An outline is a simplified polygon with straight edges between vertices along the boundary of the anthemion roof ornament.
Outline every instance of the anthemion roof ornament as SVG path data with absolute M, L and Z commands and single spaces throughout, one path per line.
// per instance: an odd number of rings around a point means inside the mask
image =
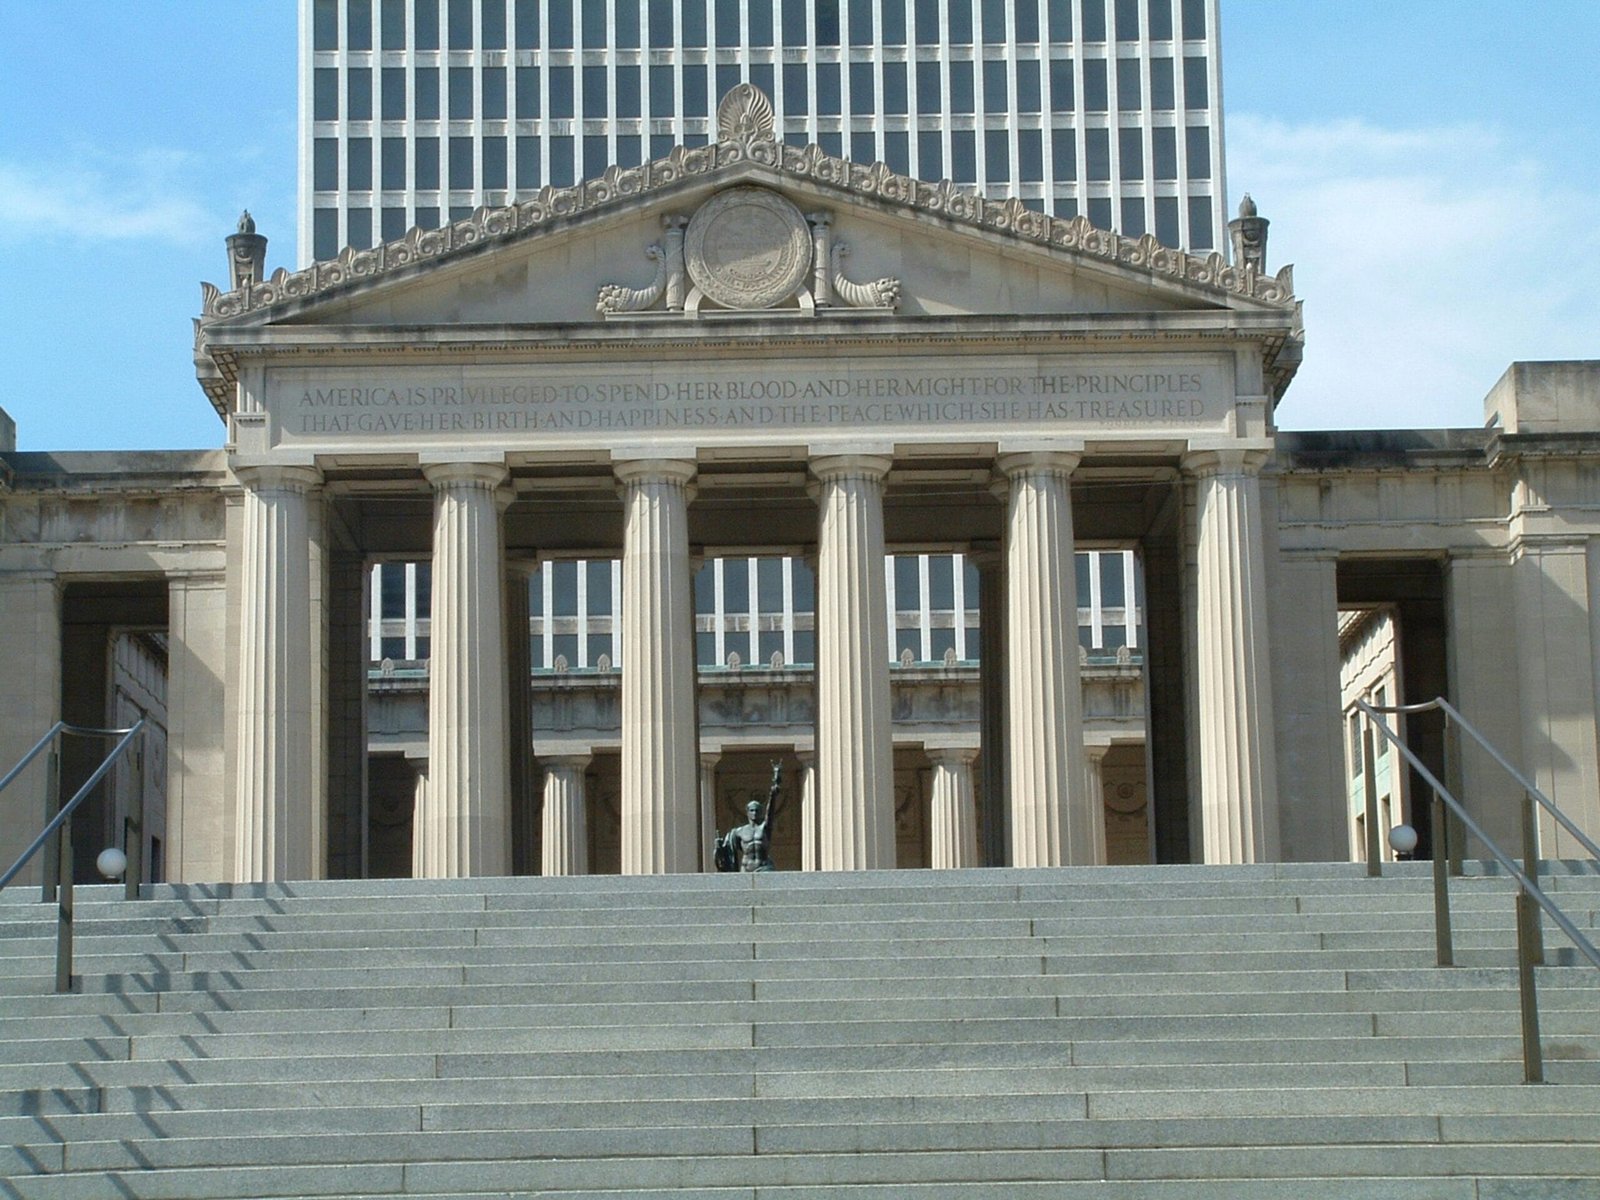
M 1259 216 L 1257 206 L 1250 195 L 1246 192 L 1240 204 L 1238 218 L 1229 223 L 1229 231 L 1232 242 L 1235 266 L 1264 273 L 1269 221 Z
M 264 271 L 267 237 L 257 234 L 255 221 L 248 210 L 244 210 L 237 224 L 236 232 L 226 238 L 231 282 L 234 289 L 247 288 L 259 283 L 266 277 Z
M 724 97 L 717 109 L 718 137 L 721 142 L 743 142 L 755 140 L 770 140 L 775 136 L 774 111 L 769 99 L 760 89 L 746 82 L 735 86 Z

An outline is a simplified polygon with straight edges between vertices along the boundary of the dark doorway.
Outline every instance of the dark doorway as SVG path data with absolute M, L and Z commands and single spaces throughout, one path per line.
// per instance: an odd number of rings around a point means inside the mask
M 1359 558 L 1340 560 L 1337 570 L 1337 599 L 1341 608 L 1389 608 L 1398 623 L 1400 693 L 1408 703 L 1420 703 L 1448 694 L 1447 631 L 1443 563 L 1430 559 Z M 1405 722 L 1406 743 L 1436 777 L 1445 779 L 1445 725 L 1442 713 L 1413 714 Z M 1412 804 L 1404 819 L 1418 831 L 1417 858 L 1432 858 L 1432 839 L 1429 798 L 1432 792 L 1414 768 L 1410 773 L 1408 793 Z
M 62 720 L 74 725 L 107 729 L 148 715 L 153 727 L 143 749 L 142 772 L 137 781 L 146 796 L 145 842 L 145 881 L 158 881 L 163 868 L 160 849 L 165 840 L 164 815 L 165 690 L 168 595 L 165 578 L 67 583 L 62 599 Z M 121 847 L 128 788 L 135 785 L 134 773 L 124 767 L 102 781 L 73 817 L 74 879 L 79 882 L 101 882 L 94 863 L 100 852 L 110 846 Z M 113 739 L 70 736 L 61 739 L 61 802 L 69 800 L 116 745 Z

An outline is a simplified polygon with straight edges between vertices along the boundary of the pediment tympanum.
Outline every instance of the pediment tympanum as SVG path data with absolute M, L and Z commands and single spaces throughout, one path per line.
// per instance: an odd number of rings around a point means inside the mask
M 947 182 L 934 184 L 896 175 L 883 164 L 858 164 L 777 141 L 761 123 L 724 119 L 723 141 L 698 148 L 677 147 L 663 159 L 628 169 L 613 168 L 572 188 L 546 188 L 528 201 L 485 209 L 436 230 L 418 230 L 371 250 L 345 250 L 336 258 L 228 292 L 204 284 L 202 324 L 410 321 L 574 321 L 640 309 L 635 292 L 656 292 L 652 273 L 663 276 L 654 304 L 677 312 L 674 276 L 682 246 L 683 308 L 765 308 L 809 300 L 818 307 L 891 308 L 905 316 L 1232 308 L 1293 312 L 1292 270 L 1272 275 L 1229 265 L 1219 253 L 1192 254 L 1096 228 L 1080 217 L 1060 220 L 1032 210 L 1018 200 L 990 201 Z M 793 283 L 776 298 L 736 285 L 717 302 L 715 274 L 734 282 L 730 256 L 753 236 L 758 261 L 792 248 L 785 265 Z

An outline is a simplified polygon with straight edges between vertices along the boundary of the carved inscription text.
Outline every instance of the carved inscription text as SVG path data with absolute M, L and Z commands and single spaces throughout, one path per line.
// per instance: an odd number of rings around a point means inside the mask
M 977 428 L 1062 434 L 1100 428 L 1134 432 L 1213 426 L 1225 418 L 1231 403 L 1231 375 L 1218 363 L 1202 361 L 1128 369 L 1046 360 L 1007 360 L 990 368 L 968 360 L 945 368 L 856 362 L 826 370 L 722 364 L 694 374 L 668 368 L 431 368 L 374 372 L 290 367 L 271 371 L 266 399 L 277 443 L 498 439 L 520 434 L 567 436 L 588 441 L 613 435 L 683 432 L 706 441 L 774 434 L 908 433 L 920 438 L 970 437 Z

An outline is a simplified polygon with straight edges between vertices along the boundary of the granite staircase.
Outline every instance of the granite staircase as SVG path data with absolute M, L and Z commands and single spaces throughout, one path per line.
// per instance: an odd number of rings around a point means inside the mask
M 980 1200 L 1169 1197 L 1187 1200 L 1514 1200 L 1521 1197 L 1600 1197 L 1600 972 L 1577 966 L 1553 927 L 1540 985 L 1549 1084 L 1521 1084 L 1510 885 L 1480 873 L 1454 882 L 1459 968 L 1435 969 L 1427 867 L 1405 863 L 1375 881 L 1349 865 L 440 881 L 165 887 L 134 904 L 109 887 L 78 892 L 79 994 L 51 994 L 53 911 L 18 889 L 0 899 L 0 1196 L 44 1200 L 412 1196 L 712 1200 Z M 1596 928 L 1600 875 L 1555 863 L 1551 892 L 1583 929 Z

